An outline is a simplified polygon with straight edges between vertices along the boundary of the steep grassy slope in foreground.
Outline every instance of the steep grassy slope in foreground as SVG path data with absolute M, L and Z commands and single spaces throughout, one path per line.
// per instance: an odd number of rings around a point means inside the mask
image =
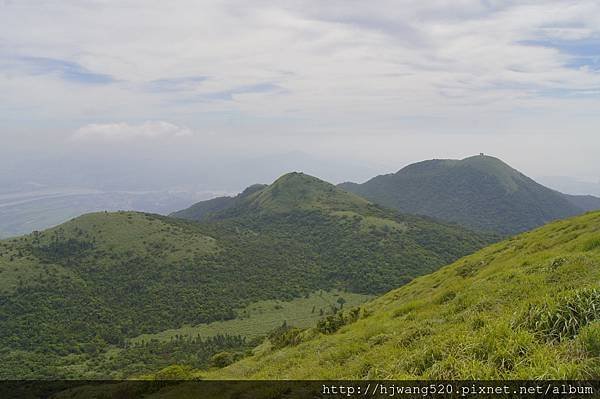
M 538 227 L 550 221 L 576 215 L 600 205 L 597 199 L 580 196 L 568 196 L 543 186 L 496 158 L 488 156 L 474 156 L 460 160 L 429 160 L 410 165 L 393 174 L 378 176 L 362 184 L 344 183 L 340 185 L 343 189 L 355 193 L 375 202 L 402 212 L 425 215 L 457 223 L 470 228 L 485 231 L 490 231 L 506 235 L 514 234 Z
M 249 345 L 234 327 L 227 337 L 215 337 L 206 342 L 202 336 L 173 336 L 169 341 L 131 341 L 132 337 L 245 316 L 237 311 L 259 301 L 298 299 L 318 290 L 329 291 L 336 289 L 361 294 L 377 294 L 403 284 L 483 246 L 485 239 L 457 226 L 445 225 L 423 218 L 399 215 L 373 205 L 326 182 L 302 174 L 291 174 L 282 177 L 270 186 L 249 195 L 243 203 L 222 211 L 217 219 L 203 224 L 153 215 L 130 212 L 92 214 L 77 218 L 58 227 L 12 240 L 0 241 L 0 378 L 119 378 L 155 371 L 169 364 L 180 363 L 195 367 L 205 367 L 212 355 L 222 350 L 243 353 Z
M 303 333 L 288 342 L 304 341 L 278 350 L 272 350 L 265 343 L 255 355 L 216 372 L 203 376 L 209 378 L 275 379 L 365 378 L 511 379 L 528 378 L 600 378 L 600 211 L 565 221 L 559 221 L 486 248 L 430 275 L 424 276 L 363 306 L 354 322 L 351 313 L 347 311 L 343 326 L 329 335 L 313 330 Z

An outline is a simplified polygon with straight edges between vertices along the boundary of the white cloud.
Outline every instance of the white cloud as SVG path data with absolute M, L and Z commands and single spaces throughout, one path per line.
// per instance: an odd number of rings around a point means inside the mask
M 163 121 L 148 121 L 141 124 L 133 125 L 125 123 L 89 124 L 81 127 L 73 133 L 72 138 L 78 140 L 98 139 L 110 141 L 123 141 L 137 139 L 149 139 L 158 138 L 191 136 L 193 131 L 188 128 L 182 127 Z
M 251 115 L 272 117 L 291 112 L 311 119 L 342 118 L 346 114 L 358 112 L 372 119 L 395 117 L 400 108 L 405 115 L 429 114 L 433 105 L 436 112 L 451 116 L 467 101 L 478 106 L 514 105 L 515 97 L 523 107 L 539 96 L 540 88 L 567 90 L 600 84 L 598 72 L 565 67 L 569 57 L 554 48 L 526 45 L 522 41 L 552 38 L 581 39 L 599 34 L 600 5 L 593 1 L 500 2 L 494 1 L 400 1 L 376 0 L 367 3 L 358 1 L 311 1 L 253 2 L 251 6 L 239 1 L 198 2 L 189 0 L 143 3 L 130 0 L 117 2 L 16 2 L 4 7 L 0 16 L 0 57 L 2 50 L 76 63 L 86 70 L 114 77 L 113 88 L 74 87 L 65 81 L 70 96 L 58 93 L 57 101 L 43 103 L 44 108 L 53 109 L 63 105 L 72 114 L 89 116 L 90 106 L 97 117 L 113 118 L 113 102 L 144 104 L 138 112 L 153 115 L 157 112 L 240 111 Z M 277 85 L 288 91 L 284 99 L 267 94 L 234 97 L 232 102 L 206 101 L 190 105 L 191 100 L 262 83 Z M 33 87 L 15 97 L 27 96 L 34 102 L 39 91 Z M 178 82 L 180 90 L 168 90 L 155 82 Z M 181 84 L 189 76 L 206 77 L 201 83 Z M 91 92 L 91 100 L 74 105 L 71 99 L 88 98 Z M 154 82 L 154 93 L 140 89 Z M 37 76 L 35 81 L 41 82 L 54 76 Z M 148 116 L 136 114 L 128 117 L 138 119 Z M 36 30 L 23 28 L 36 25 Z
M 199 131 L 218 131 L 211 139 L 227 148 L 231 141 L 244 148 L 264 139 L 264 147 L 283 148 L 291 144 L 291 136 L 310 136 L 302 143 L 347 139 L 348 153 L 365 151 L 361 135 L 371 142 L 410 142 L 411 135 L 472 134 L 492 143 L 508 134 L 564 134 L 564 145 L 585 137 L 591 152 L 600 146 L 600 138 L 588 139 L 600 129 L 600 63 L 595 55 L 578 59 L 562 46 L 588 41 L 597 49 L 600 35 L 600 3 L 595 0 L 500 1 L 460 0 L 347 0 L 217 1 L 174 0 L 169 2 L 132 0 L 78 1 L 24 1 L 0 3 L 0 119 L 5 129 L 46 126 L 58 131 L 95 121 L 120 121 L 124 123 L 81 127 L 75 136 L 115 140 L 174 135 L 131 123 L 151 119 L 176 121 Z M 53 73 L 35 74 L 28 70 L 3 69 L 2 57 L 34 57 L 55 60 Z M 105 84 L 81 84 L 81 80 L 105 76 Z M 453 145 L 458 149 L 468 145 L 462 135 Z M 376 161 L 380 153 L 373 151 L 365 155 Z M 279 90 L 257 90 L 271 87 Z M 60 73 L 59 67 L 70 68 Z

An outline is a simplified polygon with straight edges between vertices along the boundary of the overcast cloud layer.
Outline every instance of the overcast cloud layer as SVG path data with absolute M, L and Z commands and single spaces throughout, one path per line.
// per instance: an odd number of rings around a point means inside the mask
M 600 174 L 600 2 L 596 1 L 474 1 L 470 0 L 396 1 L 150 1 L 0 0 L 0 138 L 3 144 L 0 154 L 4 162 L 49 153 L 66 161 L 75 153 L 113 162 L 116 156 L 160 157 L 161 161 L 227 158 L 302 151 L 321 157 L 345 158 L 393 171 L 409 162 L 436 157 L 453 158 L 484 152 L 498 156 L 530 175 L 568 175 L 595 180 Z M 125 145 L 129 151 L 113 151 Z

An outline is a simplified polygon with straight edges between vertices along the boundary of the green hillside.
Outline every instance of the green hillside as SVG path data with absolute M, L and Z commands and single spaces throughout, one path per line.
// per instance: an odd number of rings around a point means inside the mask
M 203 224 L 214 232 L 230 231 L 262 240 L 266 235 L 278 240 L 285 240 L 285 245 L 279 247 L 283 256 L 297 256 L 309 263 L 316 262 L 319 266 L 300 271 L 296 278 L 301 281 L 318 281 L 326 274 L 328 283 L 337 282 L 332 287 L 343 287 L 354 292 L 370 294 L 382 292 L 409 281 L 416 276 L 430 271 L 492 240 L 494 236 L 478 235 L 454 225 L 445 224 L 421 217 L 400 214 L 373 204 L 366 200 L 314 177 L 294 172 L 282 176 L 272 184 L 244 197 L 233 206 L 208 216 Z
M 265 210 L 278 213 L 299 210 L 311 210 L 315 209 L 326 211 L 366 211 L 371 204 L 362 198 L 339 189 L 329 183 L 302 173 L 294 172 L 282 176 L 269 186 L 250 197 L 246 207 L 256 207 Z
M 169 216 L 185 219 L 200 221 L 208 218 L 213 214 L 232 207 L 244 198 L 253 193 L 264 188 L 265 185 L 256 184 L 251 186 L 235 197 L 225 196 L 199 202 L 186 209 L 174 212 Z
M 596 201 L 580 196 L 567 196 L 541 185 L 494 157 L 480 155 L 459 160 L 429 160 L 410 165 L 393 174 L 378 176 L 362 184 L 344 183 L 339 187 L 362 196 L 377 203 L 403 212 L 426 215 L 453 222 L 478 230 L 494 232 L 505 235 L 521 232 L 540 226 L 550 221 L 576 215 L 595 208 Z
M 442 224 L 425 218 L 402 215 L 383 209 L 320 180 L 301 174 L 288 174 L 269 186 L 241 196 L 234 205 L 213 214 L 203 223 L 134 212 L 99 213 L 82 216 L 55 228 L 0 242 L 0 378 L 119 378 L 155 371 L 169 364 L 180 363 L 196 367 L 207 367 L 213 354 L 226 350 L 241 355 L 254 344 L 249 341 L 258 334 L 240 333 L 239 324 L 230 322 L 231 330 L 215 324 L 244 318 L 243 311 L 266 301 L 296 301 L 318 292 L 347 291 L 347 298 L 365 298 L 404 284 L 484 245 L 490 239 L 455 226 Z M 196 335 L 166 332 L 189 327 L 195 329 Z M 295 306 L 283 307 L 291 315 L 300 313 Z M 287 321 L 287 314 L 277 313 L 277 317 Z M 317 316 L 311 312 L 311 324 Z
M 329 212 L 336 211 L 366 210 L 374 207 L 370 202 L 360 197 L 337 188 L 333 185 L 317 178 L 298 172 L 293 172 L 282 176 L 270 185 L 252 185 L 235 197 L 221 197 L 197 203 L 188 208 L 169 215 L 174 217 L 196 221 L 213 220 L 219 220 L 242 215 L 271 212 L 280 214 L 286 212 L 314 210 Z
M 564 221 L 559 221 L 488 247 L 429 275 L 417 278 L 410 283 L 354 310 L 327 319 L 317 328 L 299 333 L 290 333 L 283 348 L 274 350 L 268 342 L 258 348 L 255 355 L 223 369 L 199 374 L 202 378 L 255 379 L 514 379 L 600 379 L 600 211 Z

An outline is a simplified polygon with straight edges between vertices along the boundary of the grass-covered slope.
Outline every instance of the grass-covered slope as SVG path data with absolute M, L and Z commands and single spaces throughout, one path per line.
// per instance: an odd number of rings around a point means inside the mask
M 186 209 L 171 214 L 170 216 L 195 221 L 220 220 L 238 216 L 244 216 L 262 213 L 287 213 L 295 211 L 326 211 L 324 212 L 363 210 L 374 207 L 368 200 L 351 193 L 339 189 L 327 182 L 303 173 L 293 172 L 282 176 L 270 185 L 253 185 L 249 187 L 235 197 L 221 197 L 199 202 Z
M 166 342 L 144 342 L 133 348 L 131 338 L 210 322 L 240 318 L 238 311 L 260 301 L 296 299 L 317 291 L 341 290 L 365 295 L 382 293 L 483 246 L 487 239 L 457 226 L 441 224 L 424 218 L 398 215 L 317 179 L 301 174 L 289 174 L 269 186 L 241 196 L 234 205 L 213 214 L 203 223 L 134 212 L 100 213 L 82 216 L 55 228 L 0 242 L 0 378 L 109 378 L 149 372 L 168 361 L 203 367 L 214 352 L 232 347 L 242 349 L 246 344 L 234 337 L 199 342 L 199 337 L 182 337 Z M 240 334 L 233 327 L 230 335 Z
M 363 306 L 358 311 L 347 311 L 341 316 L 324 321 L 318 329 L 288 334 L 285 348 L 273 350 L 268 343 L 259 348 L 254 356 L 212 373 L 199 373 L 205 378 L 262 379 L 360 379 L 364 378 L 503 379 L 527 379 L 600 378 L 600 211 L 564 221 L 559 221 L 488 247 L 429 275 L 421 277 Z
M 403 212 L 426 215 L 453 222 L 475 229 L 508 235 L 538 227 L 552 220 L 569 217 L 582 213 L 590 208 L 583 208 L 578 204 L 583 201 L 579 198 L 568 198 L 564 195 L 541 185 L 494 157 L 480 155 L 459 160 L 429 160 L 410 165 L 393 174 L 378 176 L 362 184 L 344 183 L 339 186 L 380 204 Z
M 209 200 L 198 202 L 190 207 L 170 214 L 170 216 L 178 218 L 199 221 L 205 220 L 213 214 L 224 210 L 234 206 L 245 197 L 265 187 L 265 185 L 256 184 L 249 187 L 241 193 L 234 197 L 227 196 L 214 198 Z

